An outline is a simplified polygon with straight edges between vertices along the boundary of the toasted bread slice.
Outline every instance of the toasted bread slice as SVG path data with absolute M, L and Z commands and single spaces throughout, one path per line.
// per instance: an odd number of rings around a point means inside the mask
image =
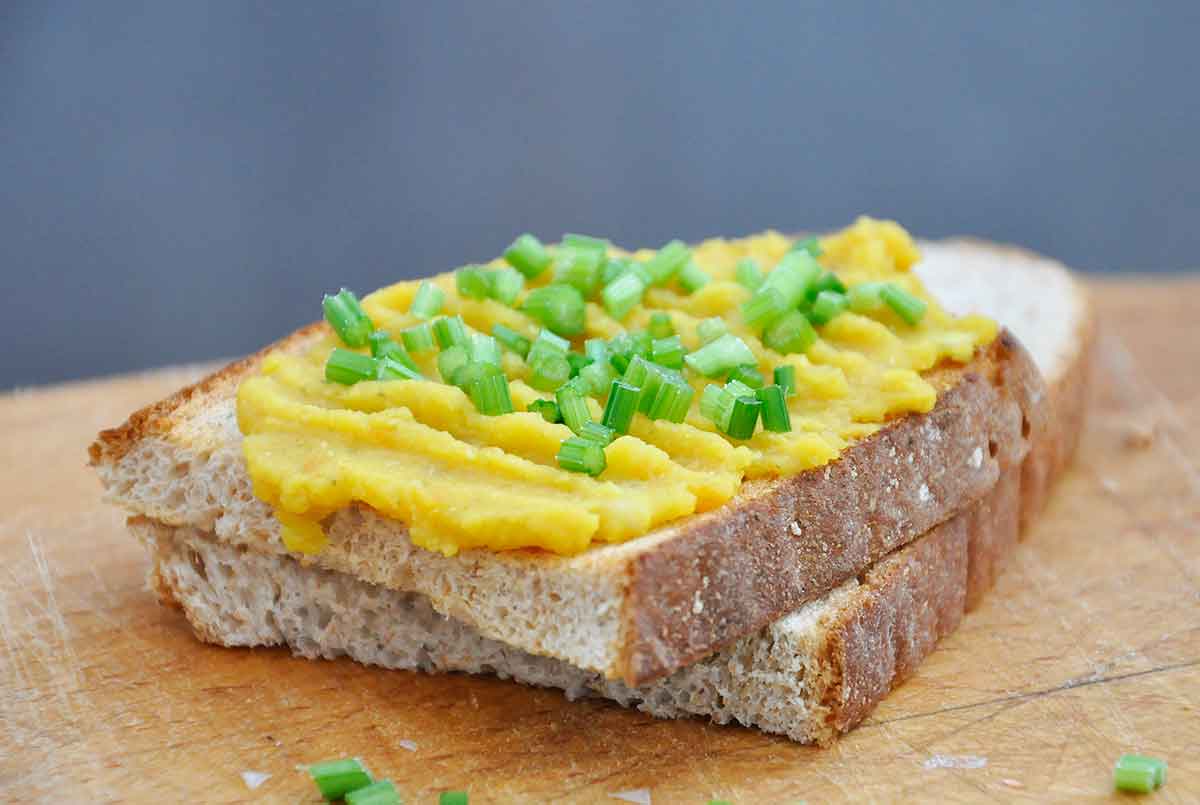
M 968 366 L 940 366 L 926 375 L 939 391 L 937 406 L 928 414 L 903 417 L 846 450 L 836 462 L 792 477 L 748 483 L 732 501 L 717 510 L 685 518 L 628 543 L 597 547 L 572 558 L 531 551 L 493 552 L 475 549 L 450 558 L 412 546 L 403 525 L 360 505 L 335 513 L 325 523 L 331 542 L 314 564 L 393 589 L 424 594 L 436 610 L 463 622 L 489 638 L 636 686 L 666 675 L 758 629 L 860 573 L 872 563 L 972 505 L 992 489 L 1003 470 L 1023 464 L 1032 437 L 1052 434 L 1044 383 L 1027 352 L 1005 331 Z M 133 415 L 123 426 L 102 433 L 90 451 L 111 500 L 160 523 L 212 532 L 218 540 L 271 553 L 285 553 L 271 510 L 252 495 L 241 454 L 234 397 L 239 380 L 257 370 L 261 352 Z M 295 333 L 278 346 L 300 350 L 316 336 L 320 324 Z M 975 246 L 948 246 L 951 260 L 973 253 Z

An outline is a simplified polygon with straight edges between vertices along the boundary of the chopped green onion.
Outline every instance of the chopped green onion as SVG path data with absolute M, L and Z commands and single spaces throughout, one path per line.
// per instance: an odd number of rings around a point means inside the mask
M 652 343 L 650 360 L 659 365 L 674 369 L 682 369 L 685 351 L 679 336 L 675 335 L 667 338 L 655 339 Z
M 439 805 L 469 805 L 468 799 L 468 795 L 466 791 L 447 791 L 441 793 L 439 797 Z
M 701 415 L 710 420 L 723 432 L 727 429 L 735 397 L 720 386 L 713 384 L 708 384 L 702 393 L 699 407 Z
M 763 341 L 767 347 L 783 354 L 796 353 L 804 353 L 814 344 L 818 337 L 817 333 L 805 315 L 798 311 L 793 311 L 776 322 L 765 330 Z
M 479 412 L 487 416 L 495 416 L 514 412 L 507 378 L 501 373 L 494 373 L 485 375 L 470 381 L 466 385 L 466 392 Z M 469 364 L 463 371 L 470 367 L 480 364 Z M 486 367 L 490 364 L 481 364 Z
M 647 415 L 654 420 L 665 420 L 678 423 L 684 420 L 694 395 L 694 390 L 683 378 L 677 375 L 662 376 L 662 381 L 658 386 L 650 405 Z
M 603 447 L 611 443 L 616 436 L 614 429 L 600 423 L 589 420 L 582 425 L 578 435 L 599 444 Z
M 636 410 L 641 391 L 640 387 L 618 380 L 613 380 L 610 386 L 608 400 L 602 418 L 602 423 L 616 432 L 623 434 L 627 433 Z
M 561 417 L 557 403 L 550 400 L 540 399 L 536 399 L 527 406 L 527 411 L 538 413 L 548 422 L 553 424 L 561 422 Z
M 329 801 L 340 799 L 350 792 L 368 786 L 372 783 L 371 775 L 358 758 L 346 758 L 338 760 L 327 761 L 314 764 L 309 767 L 309 772 L 323 797 Z
M 527 356 L 531 347 L 531 341 L 513 329 L 500 323 L 493 324 L 492 335 L 501 345 L 523 358 Z
M 775 367 L 773 375 L 774 383 L 782 388 L 786 397 L 796 393 L 795 367 L 789 364 L 782 364 Z
M 571 371 L 571 376 L 576 377 L 582 369 L 592 362 L 590 358 L 578 352 L 571 351 L 566 355 Z
M 609 387 L 615 377 L 616 373 L 610 362 L 606 359 L 602 361 L 595 361 L 582 368 L 577 376 L 588 384 L 587 394 L 595 396 L 602 395 Z
M 747 385 L 738 380 L 729 380 L 725 386 L 725 390 L 737 397 L 746 397 L 755 398 L 756 391 Z
M 782 293 L 777 288 L 763 286 L 748 300 L 741 307 L 742 317 L 747 326 L 755 329 L 771 325 L 788 312 L 789 306 Z
M 604 339 L 598 338 L 585 340 L 585 353 L 593 362 L 600 363 L 607 363 L 609 358 L 609 349 L 608 344 Z
M 389 343 L 393 343 L 390 336 L 387 332 L 380 330 L 375 330 L 368 335 L 368 342 L 372 356 L 378 358 L 381 352 L 386 348 Z
M 763 375 L 754 365 L 743 365 L 734 368 L 729 374 L 727 380 L 740 382 L 753 389 L 759 389 L 763 387 L 765 382 Z
M 591 394 L 591 388 L 589 382 L 581 377 L 577 376 L 571 378 L 559 388 L 569 388 L 581 396 L 586 397 Z
M 492 364 L 498 367 L 502 366 L 502 360 L 499 342 L 491 336 L 480 333 L 472 333 L 469 342 L 470 360 Z
M 691 294 L 708 284 L 711 280 L 710 276 L 693 261 L 689 261 L 679 272 L 677 276 L 677 281 L 686 293 Z
M 590 413 L 585 397 L 575 388 L 569 385 L 563 385 L 557 389 L 555 396 L 563 422 L 575 433 L 579 435 L 585 422 L 592 421 Z
M 415 317 L 428 320 L 439 314 L 443 305 L 445 295 L 441 288 L 427 280 L 421 282 L 410 306 L 409 312 Z
M 378 371 L 378 363 L 376 359 L 370 356 L 350 351 L 339 347 L 333 349 L 325 365 L 325 376 L 327 380 L 345 385 L 352 385 L 358 382 L 376 379 Z
M 846 294 L 846 287 L 842 281 L 833 272 L 827 271 L 820 276 L 816 282 L 811 285 L 808 291 L 808 298 L 815 299 L 818 294 L 823 291 L 832 291 L 842 294 Z
M 503 268 L 491 272 L 491 294 L 493 298 L 507 306 L 512 306 L 523 289 L 525 284 L 525 277 L 516 270 L 509 268 Z
M 602 260 L 605 256 L 610 245 L 608 240 L 585 235 L 569 233 L 563 235 L 561 242 L 563 246 L 576 250 L 596 253 Z
M 531 374 L 528 381 L 534 389 L 548 392 L 556 390 L 570 379 L 570 365 L 564 356 L 552 354 L 546 354 L 530 361 Z
M 555 283 L 567 284 L 576 288 L 585 298 L 591 295 L 600 281 L 600 265 L 604 255 L 594 251 L 565 248 L 558 251 L 555 261 Z
M 628 366 L 623 374 L 623 380 L 627 383 L 635 386 L 642 387 L 650 373 L 651 369 L 651 365 L 645 358 L 640 355 L 634 355 L 630 361 Z
M 1117 790 L 1142 793 L 1148 793 L 1166 783 L 1167 766 L 1166 762 L 1158 758 L 1129 754 L 1123 754 L 1114 766 L 1114 785 Z
M 409 380 L 424 379 L 419 371 L 390 357 L 377 358 L 377 370 L 375 379 L 382 381 L 391 380 Z
M 820 291 L 813 302 L 809 314 L 813 324 L 824 325 L 846 310 L 848 306 L 847 296 L 835 291 Z
M 369 336 L 369 340 L 372 356 L 378 358 L 389 358 L 406 366 L 415 372 L 419 371 L 417 366 L 404 347 L 392 340 L 386 332 L 376 330 Z
M 805 251 L 794 251 L 788 253 L 781 259 L 767 276 L 759 293 L 766 288 L 774 288 L 780 292 L 787 308 L 795 307 L 805 296 L 809 287 L 818 280 L 821 274 L 821 268 L 814 258 Z
M 817 237 L 809 237 L 804 239 L 796 241 L 790 249 L 791 252 L 804 251 L 814 258 L 819 256 L 824 252 Z
M 430 350 L 434 347 L 435 341 L 431 324 L 425 322 L 402 330 L 400 334 L 403 345 L 411 354 Z
M 792 430 L 789 411 L 786 402 L 786 395 L 780 385 L 770 385 L 756 390 L 756 397 L 762 405 L 761 412 L 764 430 L 774 432 L 788 432 Z
M 347 793 L 344 798 L 345 805 L 401 805 L 401 799 L 391 780 L 381 780 Z
M 691 369 L 709 377 L 725 374 L 737 366 L 756 363 L 756 359 L 752 351 L 740 338 L 727 333 L 684 357 L 684 361 Z
M 592 476 L 599 475 L 606 468 L 606 461 L 603 447 L 597 442 L 577 436 L 571 436 L 563 441 L 557 455 L 557 461 L 560 467 L 568 471 L 585 473 Z
M 372 322 L 362 307 L 354 293 L 343 287 L 336 295 L 326 295 L 323 300 L 323 308 L 325 318 L 342 342 L 351 347 L 362 347 L 366 345 L 369 335 L 374 329 Z
M 469 393 L 469 388 L 472 383 L 482 378 L 498 375 L 503 376 L 503 372 L 493 364 L 473 361 L 469 361 L 454 369 L 450 376 L 450 383 Z
M 433 332 L 440 348 L 444 349 L 456 345 L 465 345 L 469 338 L 464 322 L 460 315 L 450 317 L 442 317 L 433 322 Z
M 674 240 L 665 245 L 652 257 L 643 266 L 650 277 L 651 284 L 661 285 L 672 279 L 686 264 L 691 258 L 691 250 L 682 241 Z
M 623 319 L 640 302 L 647 286 L 635 272 L 627 272 L 620 275 L 614 280 L 605 286 L 601 294 L 602 303 L 609 315 L 618 320 Z
M 533 342 L 527 354 L 527 360 L 531 363 L 543 357 L 550 355 L 565 358 L 570 350 L 570 342 L 556 335 L 548 329 L 543 328 Z
M 720 317 L 711 317 L 703 320 L 697 325 L 696 332 L 697 336 L 702 344 L 706 344 L 714 340 L 727 333 L 728 330 L 726 322 Z
M 655 311 L 651 315 L 647 331 L 652 339 L 660 339 L 667 338 L 675 334 L 675 329 L 669 314 L 662 311 Z
M 600 280 L 602 285 L 606 286 L 616 280 L 620 275 L 626 271 L 633 261 L 628 258 L 622 257 L 610 257 L 604 263 L 601 268 Z
M 917 325 L 923 317 L 927 309 L 927 304 L 918 297 L 893 284 L 888 283 L 880 291 L 880 296 L 887 305 L 909 325 Z
M 492 273 L 483 266 L 471 265 L 459 269 L 455 272 L 456 286 L 460 296 L 476 299 L 485 299 L 492 295 Z
M 544 326 L 560 336 L 573 336 L 582 333 L 584 329 L 586 313 L 585 301 L 580 291 L 571 284 L 553 284 L 530 291 L 522 306 L 522 310 L 538 321 Z
M 747 257 L 738 261 L 735 268 L 735 281 L 752 292 L 761 287 L 765 278 L 757 259 Z
M 851 286 L 846 293 L 850 310 L 859 314 L 869 314 L 877 311 L 884 305 L 881 294 L 885 283 L 869 282 Z
M 532 279 L 544 272 L 551 262 L 551 258 L 543 244 L 532 234 L 525 233 L 516 238 L 504 253 L 504 258 L 508 264 L 520 271 L 526 278 Z
M 754 433 L 762 404 L 755 397 L 737 397 L 734 403 L 726 432 L 731 437 L 737 439 L 750 439 Z

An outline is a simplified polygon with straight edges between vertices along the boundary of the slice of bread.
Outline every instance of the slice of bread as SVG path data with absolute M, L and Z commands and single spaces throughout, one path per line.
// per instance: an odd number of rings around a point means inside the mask
M 287 645 L 298 655 L 315 658 L 347 655 L 362 662 L 391 668 L 486 673 L 565 690 L 568 696 L 599 695 L 662 717 L 707 716 L 720 723 L 735 721 L 806 742 L 826 743 L 861 721 L 894 685 L 906 678 L 992 582 L 1018 535 L 1018 517 L 1032 516 L 1045 498 L 1045 488 L 1068 461 L 1082 422 L 1092 324 L 1086 297 L 1064 270 L 1033 255 L 958 242 L 930 245 L 921 271 L 952 305 L 989 312 L 1025 333 L 1048 380 L 1051 404 L 1043 427 L 1031 435 L 1034 447 L 1021 466 L 1008 469 L 983 499 L 824 595 L 717 653 L 650 684 L 637 687 L 490 639 L 466 623 L 440 615 L 426 596 L 386 589 L 344 574 L 306 566 L 291 557 L 235 546 L 201 530 L 134 518 L 130 528 L 152 549 L 152 582 L 165 602 L 181 606 L 201 639 L 225 645 Z M 1032 306 L 1022 294 L 1015 306 L 1002 291 L 1017 276 L 1020 284 L 1041 289 Z M 971 272 L 971 282 L 959 281 L 962 271 Z
M 978 501 L 994 487 L 1002 471 L 1023 464 L 1031 439 L 1052 432 L 1043 382 L 1029 354 L 1005 331 L 968 366 L 942 366 L 926 374 L 940 394 L 931 413 L 900 418 L 824 467 L 779 480 L 748 483 L 730 503 L 714 511 L 686 518 L 627 543 L 597 547 L 573 558 L 528 551 L 497 553 L 475 549 L 450 558 L 412 546 L 404 526 L 360 505 L 335 513 L 325 522 L 331 545 L 309 562 L 393 589 L 424 594 L 436 610 L 464 622 L 488 638 L 636 685 L 659 678 L 733 642 L 856 576 L 876 561 Z M 133 415 L 123 426 L 102 433 L 90 451 L 111 500 L 157 522 L 208 531 L 224 542 L 285 555 L 271 510 L 252 494 L 242 458 L 233 397 L 239 381 L 257 368 L 261 352 Z M 302 350 L 322 325 L 298 332 L 280 344 Z M 946 247 L 965 258 L 978 247 Z

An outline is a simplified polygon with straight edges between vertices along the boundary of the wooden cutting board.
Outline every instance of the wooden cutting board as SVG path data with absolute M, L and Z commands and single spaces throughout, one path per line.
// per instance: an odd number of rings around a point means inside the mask
M 1077 463 L 989 598 L 863 725 L 829 750 L 804 747 L 740 727 L 716 727 L 698 720 L 663 722 L 601 702 L 567 703 L 559 694 L 484 678 L 438 677 L 295 659 L 282 650 L 229 650 L 199 644 L 179 614 L 160 608 L 144 587 L 142 550 L 124 532 L 122 514 L 99 503 L 99 482 L 85 466 L 85 449 L 95 432 L 192 378 L 196 370 L 171 370 L 0 396 L 0 799 L 69 802 L 320 802 L 298 764 L 357 754 L 395 781 L 409 803 L 434 802 L 440 789 L 468 788 L 473 802 L 618 802 L 613 793 L 651 794 L 655 803 L 832 801 L 1102 800 L 1111 796 L 1111 766 L 1121 752 L 1136 751 L 1169 759 L 1170 781 L 1152 802 L 1200 801 L 1200 343 L 1200 278 L 1169 282 L 1110 281 L 1094 285 L 1103 323 L 1094 410 Z M 255 789 L 242 776 L 249 771 L 271 775 Z

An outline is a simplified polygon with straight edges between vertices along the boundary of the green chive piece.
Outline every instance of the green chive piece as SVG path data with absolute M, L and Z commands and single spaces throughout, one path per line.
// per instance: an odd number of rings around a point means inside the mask
M 631 259 L 623 257 L 608 257 L 601 267 L 600 281 L 603 286 L 607 286 L 614 281 L 631 266 L 633 262 Z
M 815 259 L 805 251 L 794 251 L 788 253 L 781 259 L 767 276 L 761 288 L 774 288 L 780 292 L 788 308 L 795 307 L 805 296 L 809 287 L 819 279 L 822 269 Z
M 547 269 L 551 262 L 551 257 L 542 243 L 533 234 L 525 233 L 516 238 L 503 255 L 506 262 L 529 279 L 537 277 Z
M 377 369 L 375 379 L 380 381 L 397 380 L 412 380 L 423 379 L 422 375 L 417 370 L 389 357 L 377 358 Z
M 846 294 L 846 287 L 842 281 L 832 272 L 826 271 L 809 287 L 807 296 L 810 300 L 815 299 L 818 294 L 823 291 L 833 291 L 840 294 Z
M 433 332 L 440 348 L 444 349 L 456 345 L 466 345 L 469 337 L 463 319 L 457 315 L 452 317 L 442 317 L 433 322 Z
M 721 317 L 711 317 L 703 320 L 697 325 L 696 334 L 702 344 L 707 344 L 725 334 L 728 330 L 726 322 Z
M 486 416 L 495 416 L 514 412 L 507 378 L 501 373 L 491 373 L 472 380 L 466 384 L 466 391 L 478 411 Z M 469 367 L 478 364 L 468 364 Z
M 735 268 L 735 281 L 752 292 L 757 291 L 762 285 L 765 279 L 763 272 L 757 260 L 747 257 L 738 261 Z
M 466 298 L 483 299 L 490 297 L 492 293 L 492 273 L 483 266 L 471 265 L 459 269 L 455 272 L 456 286 L 459 295 Z
M 378 372 L 378 363 L 375 358 L 338 347 L 333 349 L 325 365 L 325 376 L 327 380 L 345 385 L 352 385 L 358 382 L 375 379 Z
M 763 375 L 754 365 L 743 365 L 734 368 L 729 374 L 727 380 L 732 381 L 736 380 L 755 390 L 760 389 L 764 386 L 765 382 Z
M 682 422 L 686 415 L 694 395 L 694 391 L 691 386 L 678 375 L 664 375 L 656 390 L 647 415 L 654 420 L 665 420 L 677 423 Z
M 603 447 L 597 442 L 578 436 L 571 436 L 563 441 L 557 455 L 557 461 L 560 467 L 568 471 L 585 473 L 592 476 L 598 476 L 606 467 L 606 460 Z
M 586 355 L 595 363 L 607 362 L 609 358 L 609 349 L 608 344 L 604 339 L 598 338 L 586 340 L 584 346 Z
M 313 764 L 309 768 L 309 772 L 324 798 L 329 801 L 336 800 L 357 789 L 364 788 L 372 783 L 371 775 L 358 758 L 346 758 Z
M 567 337 L 577 335 L 583 332 L 585 326 L 586 310 L 584 298 L 578 288 L 568 284 L 554 284 L 535 289 L 528 294 L 522 306 L 522 310 L 557 335 Z
M 525 285 L 525 277 L 519 272 L 511 268 L 502 268 L 491 272 L 491 294 L 494 299 L 507 306 L 512 307 Z
M 470 362 L 470 356 L 466 347 L 460 346 L 447 347 L 438 354 L 438 373 L 442 378 L 442 382 L 454 385 L 454 379 L 455 373 Z
M 757 363 L 756 359 L 752 351 L 740 338 L 728 333 L 685 356 L 684 360 L 688 367 L 705 376 L 712 377 L 725 374 L 737 366 Z
M 790 415 L 786 402 L 786 396 L 782 388 L 778 385 L 770 385 L 756 390 L 756 397 L 762 405 L 761 413 L 764 430 L 775 432 L 788 432 L 792 430 Z
M 652 342 L 651 359 L 654 363 L 673 369 L 678 369 L 682 368 L 685 354 L 685 350 L 679 336 L 674 335 L 669 337 L 656 339 Z
M 531 341 L 513 329 L 500 323 L 493 324 L 492 336 L 503 346 L 523 358 L 527 356 L 531 347 Z
M 766 329 L 763 338 L 765 346 L 783 354 L 804 353 L 816 342 L 818 336 L 812 325 L 804 314 L 798 311 L 793 311 L 782 318 Z
M 377 330 L 373 332 L 368 338 L 371 350 L 372 356 L 378 358 L 389 358 L 406 366 L 415 372 L 418 371 L 418 367 L 404 347 L 392 340 L 386 332 Z
M 774 383 L 782 388 L 786 396 L 790 396 L 796 393 L 795 366 L 788 364 L 782 364 L 775 367 L 773 374 Z
M 600 423 L 589 420 L 582 425 L 578 435 L 584 438 L 597 443 L 604 447 L 611 443 L 616 436 L 615 431 L 611 428 Z
M 602 361 L 594 361 L 581 369 L 578 376 L 588 385 L 587 394 L 591 396 L 600 396 L 609 388 L 611 383 L 615 378 L 616 373 L 610 362 L 606 359 Z
M 594 251 L 563 248 L 557 253 L 555 261 L 555 283 L 572 285 L 586 298 L 592 295 L 600 280 L 600 271 L 603 255 Z
M 817 237 L 809 237 L 804 239 L 796 241 L 790 249 L 791 252 L 803 251 L 813 257 L 817 257 L 824 253 Z
M 677 276 L 677 280 L 682 289 L 688 294 L 693 293 L 706 285 L 711 281 L 711 277 L 693 261 L 689 261 L 679 272 Z
M 824 325 L 846 310 L 848 306 L 848 301 L 846 296 L 835 291 L 820 291 L 813 302 L 809 313 L 812 323 L 818 325 Z
M 918 297 L 893 284 L 888 283 L 880 291 L 880 296 L 885 303 L 910 326 L 918 324 L 925 314 L 928 305 Z
M 457 386 L 465 392 L 469 392 L 469 386 L 475 381 L 486 377 L 503 374 L 499 368 L 492 364 L 467 360 L 469 361 L 453 369 L 449 379 L 450 384 Z
M 675 329 L 669 314 L 662 311 L 655 311 L 651 316 L 647 330 L 652 339 L 660 339 L 667 338 L 675 334 Z
M 561 242 L 563 246 L 578 251 L 595 252 L 602 260 L 605 256 L 611 244 L 608 240 L 580 234 L 567 233 L 563 235 Z
M 746 397 L 755 398 L 755 390 L 738 380 L 729 380 L 725 386 L 725 390 L 737 397 Z
M 401 799 L 391 780 L 381 780 L 347 793 L 344 798 L 345 805 L 401 805 Z
M 743 440 L 751 438 L 754 434 L 762 404 L 755 397 L 736 397 L 730 417 L 727 433 L 730 437 Z
M 571 376 L 576 377 L 582 369 L 592 362 L 590 358 L 583 354 L 572 351 L 566 355 L 571 371 Z
M 602 418 L 602 423 L 616 432 L 622 434 L 628 433 L 629 428 L 636 410 L 641 391 L 640 387 L 618 380 L 613 380 L 609 388 L 608 400 Z
M 782 294 L 777 288 L 763 286 L 748 300 L 741 307 L 742 317 L 747 326 L 756 329 L 769 326 L 782 317 L 788 312 L 789 306 Z
M 375 328 L 354 293 L 343 287 L 336 295 L 326 295 L 323 300 L 324 317 L 344 344 L 351 347 L 361 347 L 366 346 L 369 335 Z
M 555 397 L 563 421 L 575 434 L 580 435 L 584 423 L 592 421 L 585 397 L 581 392 L 567 383 L 556 390 Z
M 702 393 L 699 407 L 701 415 L 710 420 L 723 432 L 728 428 L 729 418 L 732 412 L 733 403 L 736 398 L 730 393 L 721 387 L 714 384 L 708 384 Z
M 439 797 L 439 805 L 469 805 L 468 798 L 468 793 L 465 791 L 447 791 L 441 793 Z
M 410 306 L 409 312 L 417 318 L 428 320 L 439 314 L 444 302 L 445 295 L 441 288 L 427 280 L 421 282 Z
M 543 357 L 550 356 L 561 357 L 565 359 L 570 349 L 570 342 L 552 333 L 549 329 L 543 328 L 533 342 L 527 354 L 527 360 L 531 363 Z
M 605 286 L 601 294 L 601 300 L 606 310 L 614 319 L 621 320 L 642 300 L 646 287 L 641 277 L 630 271 L 622 274 Z
M 877 311 L 884 305 L 881 294 L 885 283 L 869 282 L 850 287 L 847 292 L 847 296 L 849 308 L 855 313 L 862 314 L 869 314 Z
M 570 379 L 570 366 L 564 355 L 547 354 L 530 361 L 531 374 L 528 381 L 530 386 L 540 391 L 550 392 L 556 390 Z
M 403 345 L 410 353 L 417 353 L 434 349 L 435 341 L 431 324 L 425 322 L 402 330 L 400 334 Z
M 531 402 L 527 407 L 527 411 L 538 413 L 548 422 L 554 424 L 562 421 L 558 406 L 554 401 L 542 399 L 538 399 Z
M 1124 753 L 1118 760 L 1114 768 L 1114 785 L 1117 790 L 1146 793 L 1162 786 L 1166 782 L 1167 770 L 1166 762 L 1158 758 Z
M 644 264 L 644 268 L 649 275 L 652 285 L 661 285 L 671 280 L 675 275 L 679 273 L 691 258 L 691 251 L 686 244 L 678 240 L 673 240 L 659 249 L 657 253 Z
M 471 360 L 492 364 L 498 367 L 502 366 L 502 359 L 499 342 L 491 336 L 480 333 L 472 333 L 468 344 Z

